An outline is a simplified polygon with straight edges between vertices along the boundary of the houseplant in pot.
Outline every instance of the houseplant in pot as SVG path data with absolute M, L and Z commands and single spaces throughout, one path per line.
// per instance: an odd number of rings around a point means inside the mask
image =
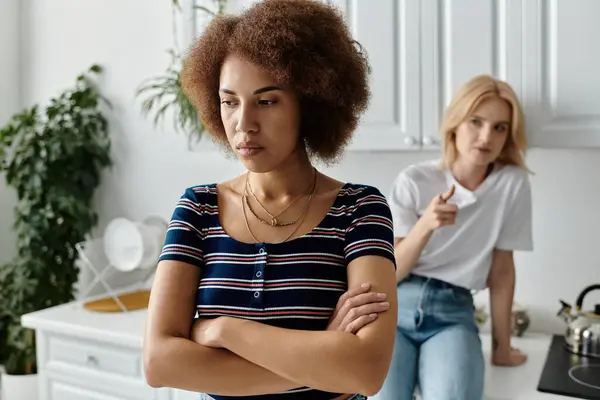
M 200 142 L 206 129 L 198 116 L 195 108 L 183 91 L 180 78 L 184 54 L 178 41 L 179 32 L 182 28 L 178 22 L 182 20 L 181 16 L 186 14 L 182 9 L 181 0 L 172 0 L 173 20 L 173 48 L 169 49 L 170 62 L 163 73 L 145 79 L 140 85 L 136 93 L 138 97 L 142 98 L 141 109 L 142 115 L 151 118 L 155 127 L 159 127 L 169 114 L 172 118 L 174 131 L 186 135 L 188 139 L 188 147 L 191 148 L 193 143 Z M 212 0 L 212 4 L 200 5 L 194 2 L 191 20 L 183 22 L 194 25 L 196 13 L 201 13 L 209 19 L 225 13 L 227 5 L 227 0 Z
M 36 399 L 37 395 L 36 374 L 37 370 L 35 334 L 32 330 L 22 327 L 20 321 L 22 315 L 68 302 L 74 299 L 74 285 L 78 279 L 77 254 L 75 244 L 85 239 L 97 222 L 97 215 L 92 206 L 93 195 L 100 182 L 102 170 L 111 165 L 108 123 L 105 114 L 108 104 L 100 95 L 93 78 L 101 72 L 100 66 L 94 66 L 76 78 L 74 86 L 51 99 L 45 108 L 36 105 L 13 116 L 7 125 L 0 129 L 0 172 L 4 174 L 7 184 L 17 190 L 17 202 L 14 228 L 17 234 L 17 257 L 0 267 L 0 331 L 5 333 L 0 339 L 5 372 L 2 377 L 2 400 Z

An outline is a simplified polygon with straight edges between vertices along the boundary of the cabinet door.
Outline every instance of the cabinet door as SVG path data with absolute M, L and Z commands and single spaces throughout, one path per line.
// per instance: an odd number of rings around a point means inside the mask
M 371 98 L 369 107 L 362 119 L 350 148 L 354 150 L 391 150 L 420 148 L 420 78 L 419 59 L 420 55 L 419 40 L 419 1 L 411 0 L 379 0 L 375 1 L 355 0 L 333 0 L 343 11 L 353 36 L 365 49 L 372 69 L 370 78 Z
M 439 128 L 445 109 L 459 86 L 478 74 L 489 74 L 511 83 L 517 94 L 521 95 L 521 36 L 522 4 L 531 1 L 511 0 L 421 0 L 421 34 L 422 50 L 421 55 L 422 77 L 422 126 L 424 147 L 438 148 L 440 139 Z
M 121 396 L 116 396 L 90 390 L 87 388 L 68 383 L 55 380 L 49 380 L 49 400 L 135 400 L 132 398 L 128 398 Z
M 201 394 L 199 393 L 181 390 L 177 389 L 173 389 L 171 395 L 171 399 L 169 400 L 200 400 L 201 398 Z
M 419 1 L 415 0 L 320 0 L 336 5 L 343 11 L 353 36 L 366 50 L 372 69 L 370 84 L 372 95 L 369 107 L 362 119 L 350 148 L 354 150 L 391 150 L 420 148 L 420 96 Z M 191 11 L 194 4 L 211 7 L 214 2 L 207 0 L 181 0 L 185 11 L 182 19 L 184 43 L 188 44 L 195 33 L 199 32 L 211 17 L 205 13 L 195 13 Z M 228 0 L 227 11 L 236 12 L 254 3 L 257 0 Z M 213 148 L 206 139 L 200 147 Z M 195 14 L 195 18 L 188 15 Z M 189 20 L 193 20 L 192 27 Z
M 600 27 L 597 20 L 600 13 L 600 0 L 528 0 L 523 2 L 523 55 L 524 59 L 523 80 L 527 95 L 526 100 L 529 128 L 532 145 L 539 147 L 600 147 L 600 79 L 597 74 L 600 69 L 600 54 L 599 49 Z

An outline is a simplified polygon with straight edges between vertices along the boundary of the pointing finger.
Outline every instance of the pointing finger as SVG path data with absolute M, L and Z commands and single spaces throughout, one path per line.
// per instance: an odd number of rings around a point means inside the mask
M 440 200 L 445 203 L 446 202 L 454 195 L 455 191 L 455 186 L 453 183 L 449 190 L 445 193 L 439 195 Z

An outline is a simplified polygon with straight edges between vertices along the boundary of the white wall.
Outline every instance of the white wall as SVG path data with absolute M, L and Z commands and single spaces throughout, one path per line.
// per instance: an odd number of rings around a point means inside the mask
M 26 104 L 44 100 L 72 81 L 73 77 L 92 63 L 100 63 L 106 67 L 104 92 L 116 105 L 113 118 L 115 167 L 105 178 L 97 199 L 102 219 L 101 228 L 111 217 L 122 216 L 138 219 L 156 213 L 168 219 L 176 200 L 185 186 L 223 180 L 241 172 L 241 166 L 236 162 L 226 160 L 218 153 L 187 151 L 185 138 L 166 130 L 154 130 L 150 123 L 139 116 L 139 103 L 134 100 L 135 87 L 145 78 L 162 71 L 168 60 L 165 50 L 171 46 L 170 2 L 163 0 L 90 0 L 83 2 L 76 0 L 28 0 L 23 3 L 27 34 L 24 38 L 23 77 L 23 99 Z M 537 173 L 533 178 L 535 251 L 530 254 L 518 254 L 517 301 L 530 308 L 533 314 L 532 329 L 561 332 L 563 327 L 555 315 L 559 305 L 558 297 L 572 303 L 583 286 L 600 281 L 600 256 L 597 250 L 597 228 L 600 224 L 598 201 L 600 197 L 600 179 L 593 177 L 600 168 L 600 151 L 543 150 L 533 149 L 528 158 L 529 165 Z M 438 155 L 434 153 L 349 153 L 341 164 L 327 171 L 340 179 L 372 184 L 386 193 L 397 172 L 411 163 Z M 592 300 L 600 298 L 596 293 L 585 302 L 588 307 L 592 307 Z
M 19 16 L 19 0 L 3 0 L 0 4 L 0 127 L 4 126 L 14 112 L 18 111 L 20 105 L 19 98 Z M 16 242 L 12 227 L 14 220 L 14 207 L 16 200 L 16 193 L 6 186 L 4 177 L 0 177 L 0 265 L 11 259 L 16 252 Z

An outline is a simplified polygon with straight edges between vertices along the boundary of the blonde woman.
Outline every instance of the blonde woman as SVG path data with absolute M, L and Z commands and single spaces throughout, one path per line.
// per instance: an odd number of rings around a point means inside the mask
M 527 357 L 510 345 L 510 319 L 515 282 L 513 251 L 532 250 L 531 207 L 530 186 L 523 156 L 526 145 L 523 113 L 515 93 L 507 83 L 484 75 L 475 77 L 461 87 L 447 109 L 441 128 L 444 141 L 442 159 L 412 165 L 400 173 L 393 185 L 389 200 L 394 222 L 395 254 L 397 265 L 398 321 L 393 361 L 385 383 L 378 397 L 383 400 L 410 400 L 417 383 L 423 400 L 444 399 L 479 400 L 483 397 L 484 365 L 478 329 L 474 320 L 472 291 L 490 287 L 493 344 L 492 362 L 497 365 L 514 366 L 524 363 Z

